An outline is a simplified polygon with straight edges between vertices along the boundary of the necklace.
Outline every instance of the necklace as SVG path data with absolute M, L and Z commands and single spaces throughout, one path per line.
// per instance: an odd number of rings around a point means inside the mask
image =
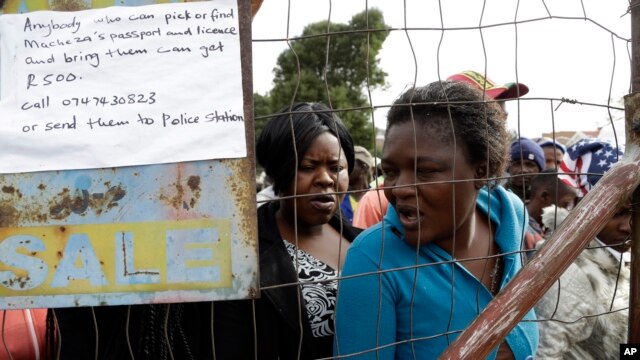
M 502 277 L 502 257 L 498 256 L 496 259 L 494 267 L 490 275 L 491 281 L 490 291 L 493 295 L 497 294 L 500 289 L 500 281 Z

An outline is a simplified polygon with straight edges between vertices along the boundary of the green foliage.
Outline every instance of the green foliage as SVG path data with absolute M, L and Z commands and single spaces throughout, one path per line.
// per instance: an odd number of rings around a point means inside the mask
M 357 144 L 373 149 L 375 135 L 369 120 L 371 111 L 367 109 L 347 110 L 353 108 L 369 107 L 367 86 L 372 89 L 385 85 L 386 73 L 380 69 L 377 56 L 388 33 L 381 10 L 369 9 L 368 13 L 362 12 L 354 15 L 348 24 L 321 22 L 313 23 L 305 27 L 301 39 L 292 41 L 291 48 L 280 54 L 274 73 L 274 86 L 268 94 L 264 95 L 255 94 L 255 115 L 260 116 L 272 114 L 289 105 L 294 101 L 321 102 L 336 110 L 347 109 L 338 113 L 347 126 Z M 256 121 L 256 135 L 259 133 L 266 119 Z M 380 31 L 360 32 L 352 32 L 367 29 Z M 339 33 L 330 35 L 322 35 L 328 33 Z
M 254 113 L 256 117 L 268 115 L 272 113 L 270 106 L 270 100 L 268 96 L 264 96 L 254 92 Z M 256 140 L 259 136 L 261 131 L 268 120 L 268 118 L 255 118 L 255 134 Z

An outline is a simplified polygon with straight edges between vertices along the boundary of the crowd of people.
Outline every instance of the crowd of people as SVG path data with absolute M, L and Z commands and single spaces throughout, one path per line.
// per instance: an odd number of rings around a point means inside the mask
M 256 143 L 257 160 L 271 183 L 258 193 L 259 268 L 261 293 L 259 299 L 176 304 L 163 304 L 50 310 L 49 335 L 57 341 L 48 350 L 52 358 L 219 359 L 309 359 L 339 357 L 363 359 L 436 359 L 510 281 L 603 174 L 622 157 L 623 150 L 601 139 L 584 138 L 565 145 L 552 138 L 511 138 L 507 129 L 504 101 L 525 95 L 529 88 L 517 82 L 498 86 L 478 72 L 466 71 L 445 80 L 410 88 L 398 97 L 389 110 L 384 145 L 379 160 L 353 140 L 342 120 L 323 103 L 296 103 L 286 107 L 269 120 Z M 488 359 L 616 359 L 618 344 L 626 342 L 629 290 L 630 201 L 626 202 L 543 298 L 489 355 Z M 99 342 L 100 354 L 94 353 Z
M 318 304 L 334 320 L 327 333 L 333 345 L 311 351 L 306 341 L 294 336 L 298 343 L 278 349 L 280 356 L 291 351 L 305 358 L 336 356 L 363 359 L 436 359 L 550 237 L 553 231 L 624 152 L 606 140 L 578 137 L 563 142 L 549 138 L 511 138 L 506 129 L 504 101 L 527 94 L 528 87 L 514 83 L 498 86 L 477 72 L 465 71 L 443 81 L 409 89 L 398 97 L 388 112 L 385 140 L 380 159 L 375 158 L 363 147 L 354 145 L 354 170 L 343 178 L 344 187 L 334 186 L 334 192 L 345 196 L 332 215 L 342 220 L 342 234 L 360 233 L 354 238 L 332 244 L 347 253 L 333 267 L 337 276 L 323 280 L 336 285 L 326 292 L 331 300 L 309 298 L 304 291 L 309 280 L 300 272 L 295 290 L 302 321 L 288 323 L 304 337 L 307 320 L 318 318 Z M 629 299 L 629 261 L 631 206 L 628 200 L 549 291 L 490 354 L 491 359 L 598 359 L 617 358 L 618 344 L 626 342 Z M 274 331 L 263 333 L 255 332 L 258 357 L 275 358 L 272 352 L 263 352 L 260 347 Z M 291 253 L 290 261 L 302 269 L 305 257 Z M 316 257 L 316 271 L 322 272 L 327 263 Z M 276 192 L 265 204 L 287 195 Z M 257 306 L 255 323 L 261 322 Z M 280 307 L 281 316 L 292 316 Z
M 526 86 L 514 83 L 498 86 L 476 72 L 468 71 L 450 77 L 447 81 L 410 89 L 399 97 L 389 111 L 382 155 L 378 162 L 362 147 L 356 159 L 360 170 L 349 175 L 348 191 L 336 213 L 361 233 L 348 245 L 347 256 L 340 265 L 337 297 L 329 308 L 335 318 L 333 356 L 362 358 L 437 358 L 532 256 L 595 183 L 622 156 L 622 150 L 605 140 L 578 137 L 566 143 L 550 138 L 509 138 L 505 125 L 504 101 L 524 95 L 528 90 Z M 617 358 L 618 345 L 626 340 L 629 293 L 630 202 L 627 201 L 542 299 L 492 352 L 489 358 L 508 359 Z M 378 167 L 382 170 L 383 178 L 367 184 L 364 170 Z M 371 171 L 369 181 L 379 174 Z

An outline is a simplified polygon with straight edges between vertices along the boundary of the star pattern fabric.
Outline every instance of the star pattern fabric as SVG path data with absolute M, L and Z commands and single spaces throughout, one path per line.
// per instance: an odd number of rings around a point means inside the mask
M 558 177 L 567 184 L 579 190 L 582 196 L 586 195 L 608 169 L 622 157 L 623 152 L 620 148 L 616 148 L 610 141 L 594 138 L 585 138 L 568 148 L 559 169 L 559 173 Z

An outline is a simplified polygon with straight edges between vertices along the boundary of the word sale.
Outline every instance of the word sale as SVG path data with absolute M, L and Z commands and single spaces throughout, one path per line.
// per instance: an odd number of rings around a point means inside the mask
M 227 240 L 223 238 L 218 228 L 213 226 L 185 229 L 173 229 L 170 223 L 157 222 L 152 225 L 162 229 L 161 236 L 150 236 L 151 231 L 141 224 L 122 224 L 122 231 L 105 230 L 94 224 L 78 228 L 54 243 L 44 235 L 17 234 L 0 237 L 0 290 L 19 292 L 40 287 L 42 292 L 57 288 L 68 288 L 67 292 L 95 292 L 99 290 L 124 291 L 135 291 L 141 287 L 147 290 L 162 290 L 183 283 L 206 283 L 211 286 L 223 280 L 223 266 L 216 258 L 215 253 L 224 251 Z M 140 258 L 150 253 L 154 256 L 147 267 L 140 267 Z M 155 283 L 162 287 L 151 287 Z M 58 227 L 64 233 L 65 227 Z M 65 247 L 59 246 L 60 241 Z

